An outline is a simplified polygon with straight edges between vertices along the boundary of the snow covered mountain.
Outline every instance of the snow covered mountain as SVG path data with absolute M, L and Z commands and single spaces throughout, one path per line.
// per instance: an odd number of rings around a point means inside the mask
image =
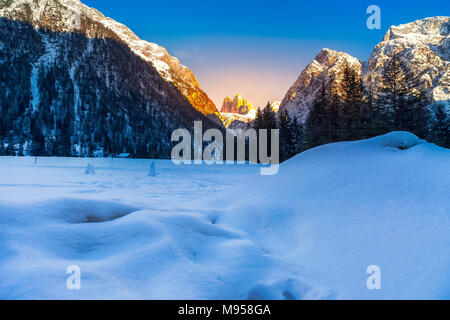
M 303 71 L 299 77 L 286 94 L 280 106 L 280 110 L 286 110 L 290 115 L 294 115 L 298 117 L 300 121 L 305 121 L 309 111 L 309 108 L 322 87 L 323 86 L 329 87 L 333 84 L 333 80 L 338 79 L 341 74 L 346 63 L 361 72 L 362 68 L 361 62 L 357 59 L 345 53 L 325 48 L 314 59 Z
M 241 94 L 237 93 L 232 100 L 230 97 L 226 97 L 223 102 L 221 110 L 221 116 L 223 124 L 227 128 L 247 128 L 250 122 L 256 118 L 257 112 L 257 108 L 251 104 L 248 100 L 244 99 Z M 273 101 L 269 106 L 276 112 L 278 113 L 281 102 L 277 101 Z
M 12 0 L 0 5 L 0 16 L 9 19 L 28 22 L 36 28 L 43 28 L 56 32 L 79 32 L 90 38 L 105 38 L 117 40 L 125 44 L 138 56 L 152 64 L 158 72 L 165 80 L 174 84 L 196 109 L 206 115 L 218 115 L 218 111 L 214 104 L 200 87 L 194 74 L 176 58 L 170 55 L 166 49 L 156 44 L 139 39 L 133 32 L 124 25 L 110 18 L 106 17 L 98 11 L 83 4 L 78 0 Z M 104 27 L 99 30 L 99 26 Z
M 380 86 L 381 81 L 380 77 L 387 62 L 394 53 L 411 69 L 412 74 L 416 75 L 416 80 L 427 93 L 430 98 L 434 101 L 450 101 L 450 17 L 432 17 L 397 26 L 392 26 L 385 35 L 383 41 L 376 45 L 370 58 L 368 64 L 368 69 L 365 81 L 371 88 Z
M 256 114 L 256 109 L 248 100 L 243 98 L 243 96 L 239 93 L 232 98 L 228 97 L 224 99 L 221 110 L 221 113 L 233 113 L 243 115 L 248 115 L 251 119 L 252 117 L 253 119 Z
M 359 72 L 363 72 L 363 79 L 367 87 L 373 90 L 381 85 L 381 76 L 387 62 L 395 53 L 413 72 L 417 77 L 418 82 L 428 95 L 431 101 L 450 101 L 450 17 L 431 17 L 398 26 L 392 26 L 386 34 L 382 42 L 376 45 L 368 62 L 364 63 L 346 53 L 325 49 L 305 68 L 297 80 L 288 91 L 280 106 L 280 110 L 287 110 L 292 115 L 297 115 L 300 119 L 305 120 L 312 102 L 315 98 L 322 84 L 329 86 L 332 81 L 336 79 L 338 83 L 345 61 Z
M 253 119 L 247 115 L 243 115 L 236 113 L 221 113 L 221 117 L 224 125 L 227 128 L 243 128 L 248 127 L 248 126 Z
M 198 87 L 194 75 L 161 47 L 138 39 L 129 29 L 74 0 L 13 0 L 0 2 L 0 149 L 9 148 L 7 154 L 28 153 L 33 149 L 42 155 L 91 155 L 100 148 L 107 153 L 128 152 L 138 156 L 169 157 L 171 148 L 170 133 L 179 127 L 192 128 L 193 120 L 204 120 L 204 127 L 222 126 L 217 116 L 215 107 Z
M 234 122 L 241 122 L 244 124 L 248 123 L 254 119 L 255 119 L 257 111 L 255 107 L 239 93 L 232 98 L 228 97 L 224 99 L 221 110 L 221 116 L 224 126 L 228 128 Z

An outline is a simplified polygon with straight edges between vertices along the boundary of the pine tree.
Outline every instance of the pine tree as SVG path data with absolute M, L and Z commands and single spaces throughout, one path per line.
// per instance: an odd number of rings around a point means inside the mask
M 439 145 L 446 148 L 450 148 L 450 118 L 446 112 L 445 108 L 443 104 L 438 104 L 436 107 L 435 117 L 432 123 L 432 137 L 434 142 Z
M 276 129 L 278 126 L 276 114 L 274 110 L 270 107 L 270 103 L 268 102 L 264 109 L 263 109 L 261 113 L 262 123 L 262 128 L 270 130 L 271 129 Z
M 278 119 L 280 134 L 280 157 L 282 162 L 290 158 L 296 154 L 297 140 L 296 133 L 297 135 L 296 129 L 293 124 L 293 120 L 290 117 L 287 111 L 284 110 L 279 112 L 279 121 Z
M 257 110 L 257 112 L 254 120 L 252 124 L 252 126 L 255 130 L 259 130 L 259 129 L 263 128 L 263 122 L 262 113 L 260 107 L 258 107 Z
M 71 124 L 66 122 L 66 123 L 61 129 L 60 143 L 59 144 L 56 148 L 56 155 L 59 156 L 63 156 L 68 157 L 72 156 L 71 151 L 71 134 L 72 136 Z
M 404 123 L 402 123 L 404 130 L 411 132 L 418 136 L 422 138 L 428 138 L 430 133 L 431 121 L 431 112 L 429 108 L 429 102 L 423 90 L 418 92 L 413 92 L 407 99 L 407 103 L 409 104 L 409 108 L 411 115 L 410 117 L 406 117 L 407 121 Z
M 362 138 L 365 124 L 365 120 L 362 113 L 362 109 L 364 108 L 364 91 L 362 78 L 360 74 L 347 63 L 344 66 L 343 74 L 340 85 L 342 93 L 342 97 L 338 99 L 338 103 L 340 102 L 338 117 L 339 127 L 339 140 L 356 140 Z
M 365 100 L 361 108 L 362 132 L 362 138 L 368 138 L 380 135 L 388 132 L 388 129 L 383 129 L 383 127 L 389 122 L 383 118 L 383 114 L 384 108 L 380 108 L 380 105 L 374 97 L 372 92 L 370 88 L 366 88 L 365 93 Z
M 428 108 L 428 102 L 423 90 L 420 90 L 417 82 L 412 71 L 405 66 L 395 53 L 385 66 L 383 74 L 383 88 L 380 93 L 377 103 L 382 105 L 385 109 L 387 113 L 391 115 L 389 129 L 392 130 L 400 130 L 409 131 L 421 137 L 425 138 L 428 134 L 430 119 L 430 112 Z
M 381 92 L 383 94 L 382 101 L 390 108 L 392 112 L 396 112 L 396 110 L 400 110 L 403 106 L 404 99 L 408 92 L 408 91 L 405 73 L 402 68 L 402 64 L 396 53 L 388 61 L 385 66 L 382 74 L 383 86 L 384 86 Z
M 330 105 L 325 86 L 323 85 L 319 93 L 316 98 L 312 104 L 309 114 L 306 121 L 305 132 L 305 144 L 306 148 L 312 148 L 324 144 L 329 143 L 330 139 L 331 131 L 330 129 L 331 125 L 331 118 L 329 112 L 330 108 L 329 105 Z
M 10 142 L 9 141 L 7 148 L 6 146 L 5 152 L 4 152 L 6 156 L 15 156 L 16 154 L 16 153 L 14 149 L 13 144 Z
M 326 129 L 327 143 L 333 143 L 331 142 L 341 141 L 343 134 L 341 133 L 340 120 L 340 111 L 342 107 L 342 104 L 338 94 L 332 91 L 325 105 L 326 113 L 325 113 L 327 125 Z
M 31 129 L 32 141 L 30 153 L 33 156 L 41 156 L 45 155 L 45 138 L 41 131 L 39 119 L 33 118 L 32 123 Z
M 23 157 L 24 156 L 24 152 L 23 145 L 22 142 L 19 146 L 19 149 L 17 154 L 19 157 Z
M 278 125 L 277 118 L 275 111 L 270 107 L 269 101 L 264 109 L 263 108 L 262 115 L 263 129 L 267 129 L 267 146 L 268 154 L 272 154 L 271 145 L 272 135 L 271 130 L 274 129 L 278 129 Z
M 294 117 L 291 122 L 291 130 L 294 134 L 294 147 L 295 147 L 294 151 L 294 155 L 295 155 L 305 150 L 304 131 L 303 125 L 300 122 L 297 117 L 294 116 Z

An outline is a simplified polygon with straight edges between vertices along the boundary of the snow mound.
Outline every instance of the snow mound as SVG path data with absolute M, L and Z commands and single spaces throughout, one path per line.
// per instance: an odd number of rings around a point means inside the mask
M 101 222 L 111 221 L 120 218 L 139 209 L 123 204 L 106 201 L 102 201 L 79 199 L 57 199 L 41 202 L 21 205 L 15 204 L 3 204 L 0 219 L 1 222 L 11 222 L 27 224 L 38 223 L 42 223 L 50 221 L 74 224 Z M 11 214 L 6 214 L 6 212 L 11 212 Z
M 319 298 L 321 294 L 299 280 L 281 263 L 268 255 L 240 231 L 213 224 L 206 214 L 186 211 L 181 213 L 146 209 L 140 210 L 118 203 L 76 199 L 60 199 L 38 203 L 32 203 L 21 206 L 0 204 L 0 284 L 0 297 L 4 299 L 208 299 L 245 299 L 257 296 L 268 298 L 279 295 L 269 293 L 275 291 L 286 292 L 286 298 L 303 296 Z M 78 265 L 81 270 L 81 290 L 67 290 L 66 285 L 66 268 L 70 265 Z M 270 279 L 278 284 L 261 289 L 256 286 L 263 279 Z
M 87 164 L 86 171 L 85 169 L 85 174 L 95 174 L 95 167 L 91 164 Z
M 401 150 L 405 150 L 421 144 L 425 143 L 425 141 L 420 139 L 412 133 L 406 132 L 392 132 L 381 136 L 369 139 L 370 143 L 376 143 L 384 147 L 396 148 Z
M 450 187 L 450 151 L 426 142 L 407 132 L 394 132 L 386 135 L 362 141 L 334 143 L 309 150 L 282 164 L 277 175 L 249 180 L 227 194 L 227 202 L 220 196 L 214 199 L 212 203 L 226 203 L 217 223 L 232 228 L 239 228 L 264 249 L 286 263 L 303 267 L 301 277 L 317 287 L 328 287 L 337 299 L 450 299 Z M 367 268 L 372 265 L 380 266 L 382 276 L 382 290 L 369 290 L 366 286 Z M 262 286 L 251 296 L 281 298 L 283 290 L 269 290 L 270 294 L 265 292 L 267 286 Z M 305 296 L 292 294 L 297 299 Z

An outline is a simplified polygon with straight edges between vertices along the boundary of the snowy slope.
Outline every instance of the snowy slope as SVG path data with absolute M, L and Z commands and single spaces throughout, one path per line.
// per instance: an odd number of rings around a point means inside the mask
M 220 120 L 215 121 L 196 110 L 186 97 L 176 79 L 189 81 L 187 69 L 180 67 L 180 73 L 171 72 L 173 82 L 153 65 L 157 58 L 168 59 L 163 49 L 149 43 L 144 46 L 130 30 L 77 1 L 50 0 L 28 1 L 0 1 L 0 93 L 0 155 L 7 146 L 16 146 L 8 154 L 20 153 L 29 154 L 31 142 L 45 141 L 34 145 L 39 154 L 65 156 L 92 155 L 103 148 L 105 155 L 127 152 L 142 157 L 155 157 L 168 158 L 170 154 L 170 137 L 173 131 L 179 128 L 192 128 L 193 121 L 199 120 L 203 122 L 203 127 L 222 127 Z M 142 44 L 142 55 L 147 54 L 155 59 L 144 59 L 132 45 Z M 78 22 L 78 27 L 66 24 L 71 16 Z M 193 94 L 195 99 L 201 99 L 201 94 Z
M 167 50 L 160 45 L 142 40 L 126 26 L 104 15 L 95 9 L 87 6 L 78 0 L 13 0 L 0 5 L 0 17 L 18 21 L 25 21 L 36 27 L 58 32 L 80 33 L 89 38 L 113 39 L 125 44 L 141 59 L 152 64 L 164 80 L 175 85 L 181 94 L 185 96 L 194 108 L 218 122 L 219 112 L 212 101 L 200 87 L 195 76 L 189 68 L 185 66 L 175 57 L 169 54 Z
M 251 192 L 228 195 L 237 200 L 229 207 L 223 210 L 228 213 L 218 222 L 227 226 L 241 227 L 253 239 L 258 239 L 258 244 L 269 252 L 273 252 L 282 257 L 284 261 L 305 267 L 305 272 L 314 274 L 307 277 L 310 282 L 329 287 L 335 298 L 366 299 L 409 299 L 450 298 L 450 151 L 427 143 L 408 133 L 393 133 L 388 135 L 364 141 L 337 143 L 323 146 L 303 153 L 281 165 L 279 174 L 272 177 L 260 177 L 244 187 Z M 379 265 L 382 273 L 382 289 L 371 291 L 366 288 L 366 268 L 371 265 Z M 399 151 L 398 146 L 409 149 Z M 250 201 L 257 196 L 258 202 Z
M 243 115 L 235 113 L 227 113 L 221 112 L 221 117 L 225 127 L 228 128 L 234 123 L 236 126 L 239 122 L 243 127 L 245 127 L 255 118 L 253 118 L 248 115 Z
M 156 177 L 147 177 L 149 160 L 68 159 L 40 158 L 35 166 L 32 158 L 0 158 L 0 298 L 56 298 L 245 299 L 249 298 L 294 299 L 318 299 L 450 298 L 450 151 L 427 143 L 410 134 L 399 132 L 368 140 L 327 145 L 307 151 L 284 163 L 277 176 L 259 176 L 259 166 L 175 166 L 169 161 L 156 161 Z M 66 290 L 66 267 L 79 264 L 82 272 L 82 290 Z M 378 265 L 381 269 L 381 290 L 367 290 L 366 285 L 368 265 Z M 88 161 L 95 166 L 96 175 L 84 175 Z

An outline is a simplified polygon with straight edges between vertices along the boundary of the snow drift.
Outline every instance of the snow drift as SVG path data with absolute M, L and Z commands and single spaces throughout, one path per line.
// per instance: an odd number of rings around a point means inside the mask
M 0 158 L 0 297 L 4 299 L 141 299 L 415 299 L 450 299 L 450 151 L 428 143 L 406 132 L 396 132 L 364 141 L 336 143 L 309 150 L 282 164 L 277 176 L 258 176 L 259 168 L 252 166 L 175 166 L 167 161 L 157 161 L 158 173 L 156 177 L 148 177 L 148 161 L 124 159 L 112 163 L 106 159 L 88 159 L 96 167 L 96 175 L 83 175 L 86 159 L 40 159 L 35 167 L 29 158 Z M 66 268 L 70 265 L 81 266 L 82 290 L 68 290 Z M 381 290 L 370 290 L 366 288 L 367 268 L 377 264 L 381 270 Z
M 272 177 L 260 177 L 244 187 L 251 193 L 236 193 L 234 197 L 238 199 L 225 209 L 218 223 L 227 226 L 240 228 L 268 252 L 275 253 L 286 262 L 305 267 L 305 271 L 298 276 L 312 283 L 327 286 L 337 298 L 350 299 L 413 299 L 450 298 L 450 151 L 428 143 L 407 132 L 395 132 L 383 136 L 363 141 L 336 143 L 319 147 L 303 153 L 281 165 L 279 174 Z M 381 268 L 381 290 L 368 290 L 366 286 L 366 268 L 374 264 Z

